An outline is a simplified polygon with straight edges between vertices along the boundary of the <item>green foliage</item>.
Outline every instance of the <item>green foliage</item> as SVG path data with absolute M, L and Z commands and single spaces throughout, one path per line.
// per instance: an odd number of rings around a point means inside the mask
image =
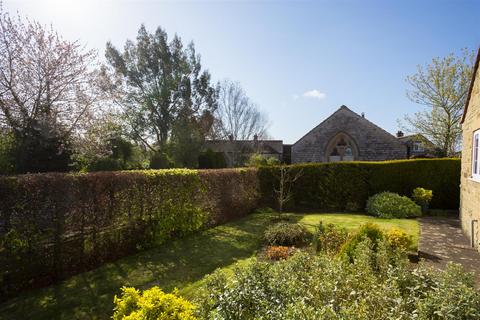
M 288 259 L 273 263 L 257 261 L 235 266 L 232 274 L 225 271 L 217 271 L 205 279 L 204 286 L 196 301 L 198 306 L 197 315 L 203 319 L 339 319 L 363 319 L 380 320 L 387 319 L 410 320 L 414 314 L 419 319 L 478 319 L 480 315 L 480 292 L 476 291 L 473 285 L 473 277 L 464 273 L 459 266 L 449 268 L 445 271 L 429 269 L 421 265 L 416 268 L 411 268 L 406 257 L 395 253 L 384 241 L 379 241 L 378 250 L 374 251 L 370 240 L 367 239 L 359 243 L 352 263 L 326 255 L 311 255 L 305 252 L 297 252 Z
M 375 195 L 369 198 L 367 202 L 366 211 L 370 214 L 378 217 L 385 218 L 401 218 L 416 217 L 420 216 L 422 212 L 421 207 L 416 204 L 409 198 L 405 196 L 401 196 L 395 193 L 389 192 L 383 192 Z
M 295 223 L 280 222 L 271 226 L 265 231 L 264 236 L 265 241 L 268 245 L 283 246 L 296 246 L 304 244 L 308 242 L 309 234 L 305 227 L 303 225 Z
M 261 154 L 252 154 L 248 160 L 245 165 L 250 167 L 271 166 L 280 164 L 280 162 L 277 158 L 273 157 L 266 157 Z
M 165 153 L 161 152 L 157 152 L 153 153 L 150 159 L 149 169 L 165 169 L 172 168 L 174 167 L 174 163 L 172 159 Z
M 18 264 L 5 263 L 12 255 L 11 250 L 0 250 L 0 275 L 4 276 L 0 300 L 22 289 L 41 283 L 55 282 L 68 276 L 94 267 L 177 237 L 181 237 L 209 226 L 232 220 L 250 213 L 257 205 L 257 179 L 255 170 L 210 170 L 206 172 L 184 169 L 157 170 L 90 173 L 86 174 L 63 174 L 57 173 L 0 177 L 0 221 L 8 234 L 13 229 L 29 250 L 17 255 Z
M 223 153 L 219 152 L 215 152 L 210 149 L 208 149 L 208 150 L 200 154 L 198 160 L 198 165 L 200 169 L 208 169 L 223 168 L 227 167 L 226 161 L 224 156 Z
M 0 134 L 0 174 L 11 174 L 15 172 L 15 157 L 14 153 L 15 149 L 15 140 L 13 134 L 6 132 Z
M 402 230 L 397 228 L 392 228 L 385 232 L 384 233 L 385 238 L 389 244 L 393 247 L 398 249 L 402 251 L 407 251 L 411 246 L 413 242 L 412 237 Z
M 324 225 L 321 220 L 320 223 L 316 227 L 312 242 L 316 252 L 321 252 L 329 254 L 334 254 L 338 253 L 341 248 L 347 240 L 349 236 L 348 231 L 344 228 L 342 228 L 330 223 L 326 225 Z
M 387 161 L 383 162 L 359 162 L 308 164 L 300 164 L 291 166 L 294 173 L 302 170 L 302 175 L 292 187 L 292 205 L 298 209 L 350 210 L 357 208 L 365 208 L 367 199 L 374 194 L 385 191 L 394 192 L 404 196 L 410 196 L 413 189 L 420 185 L 433 191 L 435 195 L 431 202 L 431 208 L 458 209 L 459 203 L 460 159 L 417 159 L 413 160 Z M 280 167 L 275 166 L 271 167 L 262 167 L 258 168 L 261 191 L 264 204 L 271 206 L 275 203 L 276 196 L 273 191 L 278 185 L 278 179 Z
M 381 229 L 376 224 L 370 223 L 366 223 L 359 228 L 357 232 L 352 235 L 342 246 L 339 253 L 341 256 L 345 256 L 351 261 L 353 260 L 356 254 L 357 248 L 365 239 L 368 239 L 371 245 L 372 250 L 375 252 L 379 249 L 379 243 L 384 240 L 384 235 Z
M 418 187 L 414 189 L 412 194 L 412 198 L 418 205 L 423 206 L 428 206 L 433 197 L 433 192 L 432 190 L 428 190 L 420 187 Z
M 157 286 L 142 292 L 131 287 L 123 287 L 121 297 L 115 296 L 114 301 L 115 307 L 112 319 L 117 320 L 121 320 L 125 319 L 132 320 L 195 320 L 194 312 L 195 308 L 193 304 L 178 295 L 176 291 L 172 293 L 165 293 Z

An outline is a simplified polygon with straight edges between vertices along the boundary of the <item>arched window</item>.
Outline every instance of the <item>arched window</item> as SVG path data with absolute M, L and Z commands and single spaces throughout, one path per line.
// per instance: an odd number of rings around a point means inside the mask
M 348 135 L 344 133 L 338 133 L 333 137 L 327 145 L 327 147 L 325 155 L 328 162 L 351 161 L 358 159 L 358 149 L 354 140 Z

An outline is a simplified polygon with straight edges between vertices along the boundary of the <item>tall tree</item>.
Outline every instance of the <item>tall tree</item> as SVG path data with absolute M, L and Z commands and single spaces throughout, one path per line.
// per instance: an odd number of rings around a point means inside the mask
M 95 59 L 95 52 L 86 50 L 77 42 L 66 41 L 50 28 L 46 28 L 37 22 L 18 17 L 13 18 L 0 7 L 0 127 L 13 133 L 18 145 L 16 159 L 20 171 L 35 171 L 64 170 L 68 169 L 69 157 L 67 145 L 70 138 L 90 112 L 96 98 L 92 85 L 95 74 L 91 67 Z
M 406 115 L 404 119 L 406 124 L 406 130 L 423 134 L 439 147 L 443 155 L 449 156 L 454 154 L 461 138 L 461 127 L 460 122 L 471 78 L 472 67 L 474 58 L 473 52 L 463 50 L 461 56 L 450 54 L 442 58 L 434 58 L 431 63 L 424 67 L 418 66 L 415 74 L 406 78 L 411 87 L 407 92 L 408 98 L 412 101 L 427 107 L 426 110 L 416 113 L 412 116 Z
M 252 139 L 255 134 L 259 137 L 267 137 L 267 132 L 268 122 L 266 117 L 248 97 L 243 89 L 238 82 L 233 82 L 229 80 L 225 80 L 218 84 L 219 98 L 218 96 L 219 105 L 216 114 L 215 136 L 224 139 L 231 137 L 235 140 L 247 140 Z
M 167 33 L 159 27 L 153 34 L 148 33 L 143 24 L 140 28 L 135 42 L 128 40 L 122 53 L 111 44 L 107 42 L 106 57 L 109 64 L 103 70 L 107 80 L 105 89 L 112 94 L 116 102 L 123 108 L 132 136 L 150 150 L 156 152 L 165 152 L 176 147 L 167 145 L 172 141 L 172 136 L 177 138 L 173 141 L 178 144 L 184 141 L 192 142 L 197 139 L 187 139 L 183 124 L 195 124 L 197 131 L 204 135 L 210 131 L 212 121 L 207 121 L 215 110 L 217 105 L 216 90 L 210 83 L 210 74 L 202 69 L 199 55 L 196 54 L 193 42 L 184 47 L 180 38 L 175 35 L 172 40 L 168 41 Z M 177 156 L 183 152 L 176 152 Z M 196 143 L 198 149 L 200 144 Z

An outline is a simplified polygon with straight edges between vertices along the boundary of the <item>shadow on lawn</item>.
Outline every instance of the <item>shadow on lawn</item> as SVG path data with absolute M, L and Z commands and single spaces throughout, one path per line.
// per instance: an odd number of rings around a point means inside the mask
M 194 282 L 199 280 L 219 267 L 227 266 L 238 260 L 248 258 L 260 247 L 264 230 L 271 221 L 273 214 L 256 214 L 228 224 L 204 231 L 185 238 L 176 240 L 147 251 L 139 253 L 105 265 L 95 270 L 72 277 L 57 285 L 29 292 L 6 302 L 0 306 L 0 319 L 108 319 L 112 313 L 114 295 L 119 293 L 120 286 L 133 286 L 143 289 L 156 285 L 167 291 L 177 288 L 182 288 Z

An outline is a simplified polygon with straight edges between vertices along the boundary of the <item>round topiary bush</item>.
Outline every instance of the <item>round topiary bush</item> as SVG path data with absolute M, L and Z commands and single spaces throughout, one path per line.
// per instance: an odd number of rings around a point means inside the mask
M 264 234 L 264 238 L 267 244 L 271 246 L 285 246 L 302 245 L 308 242 L 311 236 L 304 226 L 297 223 L 280 222 L 268 227 Z
M 377 194 L 373 196 L 368 199 L 366 209 L 369 214 L 379 217 L 384 218 L 401 218 L 416 217 L 420 216 L 422 212 L 421 207 L 409 198 L 395 193 L 389 192 L 383 192 Z

